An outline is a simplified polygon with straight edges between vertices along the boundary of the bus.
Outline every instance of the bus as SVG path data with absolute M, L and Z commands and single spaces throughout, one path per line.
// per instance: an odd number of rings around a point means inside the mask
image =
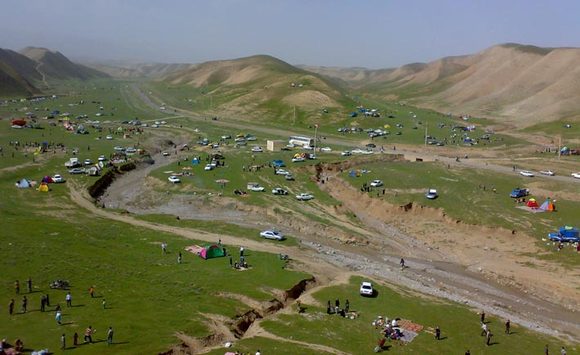
M 310 148 L 314 146 L 314 139 L 309 137 L 301 136 L 291 136 L 289 139 L 289 144 L 295 146 L 300 146 L 306 148 Z

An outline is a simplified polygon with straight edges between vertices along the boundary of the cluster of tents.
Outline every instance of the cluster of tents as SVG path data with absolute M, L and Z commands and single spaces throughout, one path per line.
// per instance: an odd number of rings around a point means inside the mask
M 556 207 L 553 201 L 553 200 L 548 197 L 540 206 L 535 198 L 531 198 L 527 201 L 526 206 L 534 210 L 550 212 L 554 212 L 556 211 Z
M 48 184 L 53 183 L 55 182 L 52 177 L 48 176 L 44 176 L 37 188 L 37 191 L 44 192 L 48 192 L 49 188 Z M 20 189 L 24 189 L 31 188 L 35 187 L 38 183 L 36 181 L 32 181 L 24 178 L 15 183 L 15 186 Z

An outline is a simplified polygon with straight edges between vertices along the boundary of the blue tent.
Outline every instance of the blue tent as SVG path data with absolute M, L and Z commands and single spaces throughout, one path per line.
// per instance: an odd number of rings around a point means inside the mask
M 16 183 L 17 188 L 30 188 L 31 186 L 29 181 L 25 179 L 21 179 L 20 181 Z
M 273 166 L 277 168 L 284 167 L 285 167 L 285 163 L 281 160 L 273 160 L 272 163 Z
M 196 158 L 193 158 L 191 162 L 193 166 L 194 165 L 199 165 L 200 163 L 200 159 L 198 157 L 194 157 Z

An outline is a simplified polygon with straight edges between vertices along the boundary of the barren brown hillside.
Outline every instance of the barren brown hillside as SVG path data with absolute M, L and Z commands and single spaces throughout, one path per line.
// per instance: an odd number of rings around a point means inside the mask
M 418 63 L 403 66 L 391 71 L 365 71 L 364 81 L 360 81 L 361 76 L 336 75 L 372 96 L 393 99 L 404 99 L 415 104 L 446 112 L 467 113 L 496 119 L 523 127 L 546 121 L 551 121 L 565 118 L 572 121 L 580 121 L 580 48 L 543 48 L 513 44 L 505 44 L 492 47 L 472 55 L 443 58 L 426 64 Z M 332 71 L 309 69 L 328 75 L 333 75 Z

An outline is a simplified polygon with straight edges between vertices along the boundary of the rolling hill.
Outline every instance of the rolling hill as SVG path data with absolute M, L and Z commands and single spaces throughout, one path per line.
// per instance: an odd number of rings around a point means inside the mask
M 410 103 L 446 112 L 465 113 L 487 117 L 519 126 L 526 126 L 541 122 L 552 121 L 565 118 L 577 121 L 580 117 L 580 48 L 544 48 L 515 44 L 503 44 L 486 49 L 473 55 L 447 57 L 428 63 L 417 63 L 403 66 L 397 69 L 379 70 L 358 70 L 361 75 L 352 75 L 352 69 L 330 71 L 314 67 L 309 69 L 325 75 L 331 75 L 347 82 L 354 88 L 374 97 L 391 100 L 404 100 Z
M 0 95 L 5 97 L 18 96 L 27 96 L 41 94 L 42 89 L 50 89 L 52 82 L 59 80 L 85 80 L 102 77 L 107 77 L 108 75 L 99 71 L 72 62 L 59 52 L 41 48 L 27 47 L 19 53 L 8 49 L 0 49 Z
M 294 109 L 298 112 L 299 119 L 310 119 L 315 115 L 319 116 L 324 108 L 331 110 L 343 110 L 348 100 L 339 85 L 314 73 L 300 69 L 273 57 L 265 55 L 247 57 L 231 60 L 212 61 L 199 64 L 186 66 L 159 76 L 156 80 L 172 87 L 186 87 L 199 89 L 207 96 L 211 96 L 216 109 L 227 112 L 232 115 L 256 118 L 261 117 L 266 117 L 284 120 L 294 119 Z
M 35 70 L 36 63 L 28 58 L 14 51 L 4 49 L 0 49 L 0 96 L 28 96 L 41 92 L 31 82 L 37 81 L 41 79 L 40 74 Z

